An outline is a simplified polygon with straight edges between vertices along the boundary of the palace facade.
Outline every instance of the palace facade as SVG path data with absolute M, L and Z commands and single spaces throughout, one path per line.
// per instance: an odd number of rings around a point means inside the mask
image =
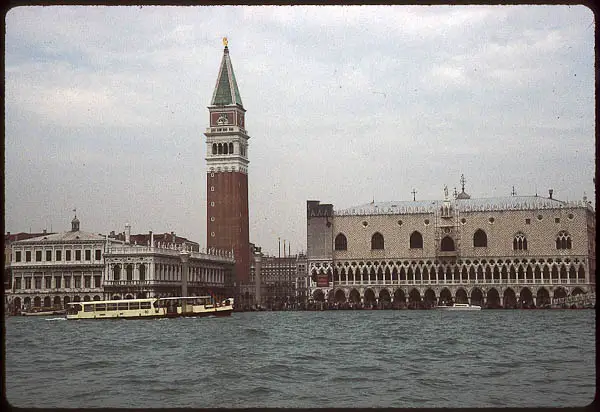
M 12 277 L 10 289 L 6 293 L 8 310 L 28 310 L 32 308 L 62 308 L 72 301 L 102 300 L 103 294 L 104 253 L 107 241 L 105 236 L 81 231 L 79 219 L 75 216 L 71 223 L 73 228 L 68 232 L 49 234 L 12 242 L 10 248 L 11 258 L 10 269 Z M 109 240 L 109 244 L 117 241 Z
M 450 200 L 446 192 L 444 200 L 374 202 L 342 210 L 335 210 L 332 204 L 322 204 L 318 201 L 307 201 L 307 260 L 309 279 L 309 294 L 312 300 L 338 303 L 404 307 L 428 307 L 444 303 L 469 303 L 492 307 L 531 307 L 548 305 L 552 299 L 595 292 L 596 259 L 595 254 L 595 212 L 588 200 L 569 202 L 554 199 L 550 190 L 548 197 L 518 196 L 472 199 L 467 193 L 463 191 Z

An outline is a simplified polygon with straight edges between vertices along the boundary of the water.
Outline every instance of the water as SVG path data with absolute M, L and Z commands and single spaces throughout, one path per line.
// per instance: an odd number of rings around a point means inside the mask
M 191 318 L 144 320 L 72 321 L 25 317 L 6 318 L 6 378 L 7 398 L 12 405 L 22 407 L 106 407 L 135 408 L 168 407 L 419 407 L 582 406 L 592 402 L 595 391 L 595 312 L 591 310 L 484 310 L 480 312 L 403 311 L 355 311 L 234 313 L 231 318 Z

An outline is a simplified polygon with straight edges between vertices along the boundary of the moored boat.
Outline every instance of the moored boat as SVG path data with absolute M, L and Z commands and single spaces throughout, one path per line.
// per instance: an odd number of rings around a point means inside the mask
M 437 306 L 434 308 L 438 310 L 453 311 L 476 311 L 481 310 L 481 306 L 459 303 L 454 303 L 453 305 L 449 306 Z
M 192 297 L 174 297 L 134 299 L 101 301 L 75 302 L 69 303 L 66 318 L 70 320 L 87 319 L 134 319 L 163 318 L 189 316 L 230 316 L 233 310 L 233 298 L 229 298 L 215 304 L 210 296 L 194 296 Z
M 66 310 L 55 309 L 49 308 L 33 308 L 30 310 L 26 311 L 22 311 L 20 314 L 23 316 L 45 316 L 60 315 L 64 315 L 66 314 Z

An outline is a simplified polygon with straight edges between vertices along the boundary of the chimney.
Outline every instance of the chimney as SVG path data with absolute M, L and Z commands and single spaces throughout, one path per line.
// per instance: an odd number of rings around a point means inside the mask
M 549 199 L 552 199 L 553 197 L 553 189 L 549 189 Z
M 154 239 L 153 232 L 151 231 L 149 231 L 150 235 L 150 247 L 154 247 Z
M 176 237 L 174 232 L 172 230 L 171 234 L 172 238 L 171 239 L 172 243 L 176 243 L 175 242 Z
M 130 244 L 131 227 L 129 223 L 126 223 L 125 226 L 125 242 L 126 244 Z

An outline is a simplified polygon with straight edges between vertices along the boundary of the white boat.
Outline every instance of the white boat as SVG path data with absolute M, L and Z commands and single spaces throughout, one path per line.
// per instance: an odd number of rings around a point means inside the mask
M 20 313 L 23 316 L 44 316 L 59 315 L 63 315 L 67 312 L 64 310 L 57 309 L 53 309 L 47 308 L 49 309 L 41 308 L 33 308 L 29 311 L 24 311 Z
M 461 303 L 455 303 L 451 306 L 437 306 L 434 308 L 438 310 L 453 311 L 476 311 L 481 310 L 481 306 Z
M 70 320 L 87 319 L 134 319 L 163 318 L 187 316 L 230 316 L 233 311 L 233 298 L 229 298 L 215 304 L 210 296 L 172 297 L 99 301 L 79 302 L 70 302 L 68 306 L 66 318 Z

